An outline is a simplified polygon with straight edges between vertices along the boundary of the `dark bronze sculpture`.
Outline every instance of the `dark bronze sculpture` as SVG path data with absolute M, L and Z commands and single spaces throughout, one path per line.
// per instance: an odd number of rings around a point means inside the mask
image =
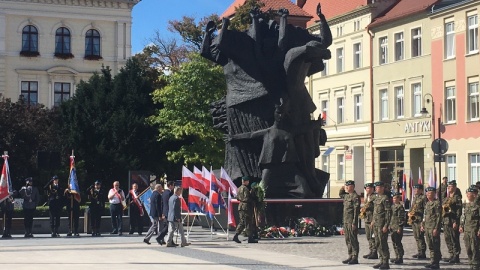
M 291 197 L 300 198 L 321 197 L 330 175 L 315 168 L 314 161 L 319 155 L 319 145 L 325 145 L 326 135 L 321 126 L 321 121 L 312 121 L 312 114 L 316 108 L 304 84 L 305 77 L 324 69 L 323 59 L 330 59 L 330 53 L 328 49 L 332 42 L 331 32 L 318 4 L 317 13 L 321 21 L 321 32 L 318 36 L 312 35 L 305 29 L 287 24 L 288 10 L 282 9 L 278 10 L 279 23 L 273 20 L 265 21 L 263 14 L 258 8 L 251 11 L 252 23 L 248 31 L 240 32 L 228 29 L 229 20 L 224 18 L 218 35 L 214 36 L 217 27 L 212 21 L 207 24 L 201 56 L 223 66 L 227 82 L 227 94 L 225 98 L 213 104 L 212 112 L 215 126 L 224 130 L 227 135 L 225 168 L 232 178 L 246 176 L 261 179 L 267 198 L 284 198 Z M 274 106 L 282 100 L 281 105 Z

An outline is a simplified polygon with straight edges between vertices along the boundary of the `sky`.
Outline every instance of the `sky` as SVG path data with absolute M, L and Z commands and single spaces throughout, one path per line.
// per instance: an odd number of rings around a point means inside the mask
M 132 14 L 133 19 L 132 30 L 132 54 L 139 52 L 149 43 L 154 34 L 155 30 L 159 30 L 161 36 L 170 37 L 174 35 L 167 30 L 168 20 L 180 20 L 184 16 L 192 16 L 198 19 L 214 13 L 220 15 L 232 4 L 234 0 L 143 0 L 134 6 Z

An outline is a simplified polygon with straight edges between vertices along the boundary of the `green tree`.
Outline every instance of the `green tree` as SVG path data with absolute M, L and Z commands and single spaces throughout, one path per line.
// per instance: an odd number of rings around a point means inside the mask
M 184 142 L 179 149 L 168 151 L 167 156 L 169 160 L 176 162 L 183 162 L 187 164 L 210 164 L 215 167 L 223 164 L 224 154 L 224 143 L 221 132 L 213 128 L 213 123 L 209 108 L 211 103 L 225 96 L 226 86 L 222 68 L 214 65 L 197 54 L 192 54 L 190 62 L 183 64 L 179 70 L 166 77 L 167 85 L 157 90 L 153 94 L 154 102 L 162 104 L 163 108 L 157 111 L 157 114 L 148 119 L 151 124 L 158 127 L 159 140 L 175 140 Z

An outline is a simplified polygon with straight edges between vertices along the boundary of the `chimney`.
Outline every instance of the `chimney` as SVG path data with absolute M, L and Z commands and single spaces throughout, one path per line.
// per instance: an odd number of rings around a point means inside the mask
M 307 0 L 296 0 L 296 5 L 301 8 L 303 8 L 303 7 L 305 4 Z

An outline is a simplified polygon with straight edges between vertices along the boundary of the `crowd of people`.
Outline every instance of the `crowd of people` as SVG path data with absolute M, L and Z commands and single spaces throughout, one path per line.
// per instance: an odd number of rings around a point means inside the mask
M 404 228 L 407 224 L 412 226 L 413 235 L 417 246 L 417 251 L 411 258 L 422 260 L 427 258 L 426 250 L 428 245 L 430 262 L 426 264 L 424 268 L 435 269 L 440 269 L 440 260 L 453 265 L 461 262 L 459 256 L 461 251 L 460 238 L 460 233 L 464 233 L 464 243 L 471 269 L 480 269 L 479 239 L 480 235 L 480 198 L 477 193 L 480 188 L 480 181 L 470 187 L 465 191 L 466 199 L 464 204 L 462 200 L 462 193 L 458 188 L 455 180 L 448 181 L 444 176 L 439 189 L 432 186 L 426 188 L 421 184 L 413 185 L 413 196 L 410 209 L 406 212 L 402 200 L 402 193 L 393 191 L 390 196 L 386 195 L 385 182 L 368 183 L 364 185 L 365 191 L 364 201 L 362 207 L 360 196 L 355 192 L 355 181 L 347 181 L 338 194 L 344 200 L 343 219 L 343 228 L 349 257 L 342 263 L 353 265 L 359 263 L 359 253 L 358 230 L 359 218 L 364 220 L 366 237 L 369 244 L 369 252 L 362 257 L 366 259 L 376 259 L 380 261 L 372 267 L 378 269 L 390 269 L 390 263 L 403 264 L 405 253 L 402 243 Z M 449 256 L 442 256 L 440 249 L 440 237 L 442 229 Z M 391 256 L 388 241 L 389 233 L 395 256 Z

